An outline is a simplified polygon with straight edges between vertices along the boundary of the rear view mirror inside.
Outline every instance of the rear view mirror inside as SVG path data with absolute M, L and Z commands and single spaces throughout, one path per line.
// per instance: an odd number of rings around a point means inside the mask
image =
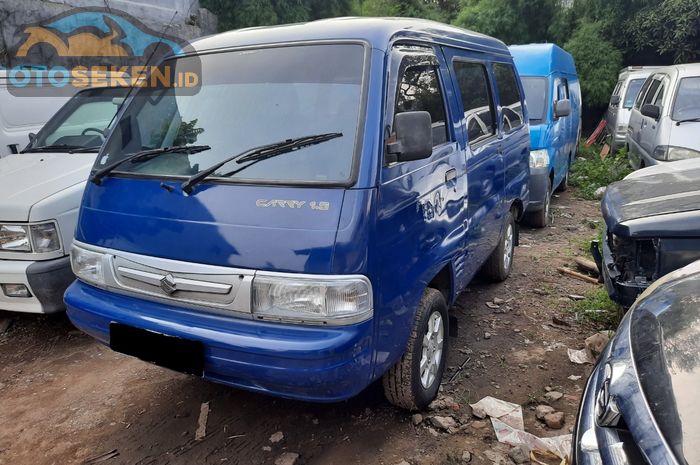
M 124 103 L 125 99 L 124 97 L 116 97 L 112 99 L 112 103 L 117 106 L 121 106 Z

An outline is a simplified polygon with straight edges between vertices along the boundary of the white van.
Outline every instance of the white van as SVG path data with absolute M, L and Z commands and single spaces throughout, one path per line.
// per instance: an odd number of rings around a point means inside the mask
M 66 103 L 45 125 L 21 153 L 8 155 L 0 159 L 0 310 L 34 313 L 48 313 L 63 310 L 63 292 L 74 279 L 68 256 L 77 220 L 78 209 L 86 181 L 109 128 L 128 90 L 123 88 L 96 88 L 81 91 Z
M 611 136 L 610 144 L 612 153 L 616 152 L 622 148 L 626 148 L 627 140 L 628 125 L 632 108 L 642 86 L 647 77 L 660 67 L 630 66 L 622 70 L 619 75 L 618 80 L 611 97 L 605 117 L 607 131 Z
M 43 126 L 72 96 L 71 91 L 56 92 L 51 87 L 46 87 L 45 95 L 38 94 L 18 97 L 9 90 L 9 85 L 7 71 L 0 69 L 0 158 L 9 154 L 16 154 L 29 144 L 29 134 L 38 132 Z M 28 84 L 36 88 L 38 82 Z
M 633 107 L 628 128 L 628 137 L 630 165 L 635 169 L 662 163 L 696 158 L 700 158 L 700 139 L 697 134 L 700 129 L 700 63 L 677 65 L 661 68 L 650 75 L 643 85 Z

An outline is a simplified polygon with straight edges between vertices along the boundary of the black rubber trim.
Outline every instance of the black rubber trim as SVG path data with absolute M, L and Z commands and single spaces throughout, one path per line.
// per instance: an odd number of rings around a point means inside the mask
M 34 262 L 27 269 L 27 277 L 32 293 L 41 303 L 44 311 L 48 313 L 58 311 L 64 309 L 63 295 L 68 287 L 75 279 L 70 264 L 70 257 L 66 256 L 58 259 L 46 261 Z

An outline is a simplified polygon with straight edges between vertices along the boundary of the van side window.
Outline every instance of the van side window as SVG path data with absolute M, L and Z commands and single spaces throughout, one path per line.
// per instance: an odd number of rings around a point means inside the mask
M 523 105 L 513 66 L 499 63 L 493 65 L 495 78 L 500 97 L 503 121 L 503 128 L 506 132 L 516 128 L 524 124 Z
M 569 99 L 569 95 L 568 80 L 562 77 L 559 81 L 557 88 L 557 101 L 559 101 Z
M 490 92 L 487 71 L 484 65 L 479 63 L 454 61 L 454 69 L 463 105 L 468 134 L 469 143 L 473 144 L 484 138 L 494 135 L 496 131 L 496 121 L 494 109 Z
M 634 105 L 635 108 L 638 109 L 640 108 L 643 100 L 646 95 L 647 91 L 649 87 L 653 81 L 650 77 L 644 83 L 638 95 Z
M 416 67 L 410 67 L 406 69 L 399 84 L 395 114 L 411 111 L 426 111 L 430 113 L 432 122 L 433 147 L 443 144 L 448 140 L 447 132 L 445 107 L 436 68 L 432 66 L 420 66 Z
M 661 84 L 661 81 L 655 79 L 652 83 L 643 101 L 643 105 L 652 104 L 654 100 L 654 98 L 658 89 Z
M 660 87 L 653 104 L 656 106 L 661 107 L 662 105 L 664 94 L 664 87 L 663 83 Z

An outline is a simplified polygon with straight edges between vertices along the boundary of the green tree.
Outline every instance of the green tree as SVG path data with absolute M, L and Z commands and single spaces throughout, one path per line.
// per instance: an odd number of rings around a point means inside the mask
M 664 0 L 659 4 L 642 10 L 629 21 L 625 30 L 628 47 L 636 51 L 645 51 L 665 57 L 675 63 L 691 62 L 700 59 L 700 2 L 696 0 Z
M 453 4 L 448 0 L 441 2 L 437 0 L 357 0 L 353 7 L 354 14 L 361 16 L 390 16 L 411 17 L 429 19 L 446 22 L 449 14 L 441 7 Z
M 561 9 L 558 0 L 463 0 L 461 9 L 454 23 L 459 26 L 496 37 L 509 44 L 519 44 L 535 42 L 542 42 L 551 40 L 549 29 L 552 19 L 558 15 Z
M 574 56 L 581 85 L 582 98 L 585 106 L 590 109 L 594 108 L 601 109 L 607 106 L 612 91 L 617 80 L 618 73 L 623 64 L 622 52 L 603 36 L 603 26 L 599 23 L 584 22 L 578 27 L 564 48 Z

